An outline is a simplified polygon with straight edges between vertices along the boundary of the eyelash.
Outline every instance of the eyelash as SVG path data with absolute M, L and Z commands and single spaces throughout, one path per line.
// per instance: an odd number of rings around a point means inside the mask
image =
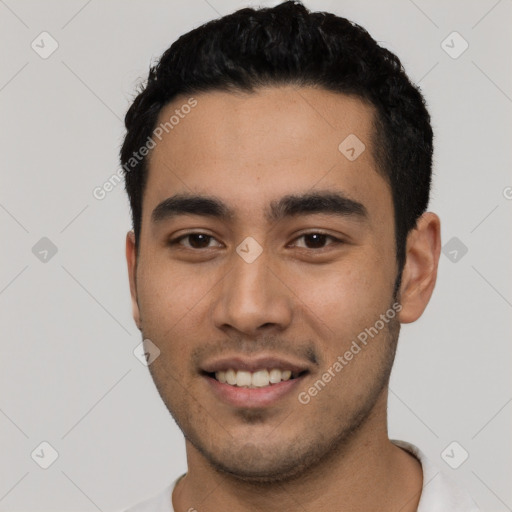
M 323 232 L 319 231 L 313 231 L 302 234 L 293 241 L 295 241 L 307 236 L 314 235 L 322 235 L 326 237 L 326 239 L 330 239 L 335 242 L 327 245 L 327 246 L 316 249 L 313 249 L 305 247 L 300 248 L 316 252 L 320 252 L 326 249 L 330 246 L 335 245 L 339 245 L 345 242 L 333 236 Z M 211 235 L 205 233 L 197 232 L 182 235 L 176 238 L 169 241 L 169 245 L 172 246 L 180 245 L 181 241 L 191 236 L 196 235 L 204 235 L 209 239 L 216 239 Z M 202 249 L 198 249 L 186 247 L 182 246 L 186 249 L 189 249 L 193 251 L 202 251 L 210 248 L 208 247 Z

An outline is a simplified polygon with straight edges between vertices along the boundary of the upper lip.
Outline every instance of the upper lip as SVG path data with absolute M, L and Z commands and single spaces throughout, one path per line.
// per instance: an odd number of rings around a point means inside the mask
M 253 372 L 264 369 L 272 369 L 289 370 L 293 373 L 297 374 L 309 370 L 306 364 L 275 356 L 268 356 L 248 357 L 236 356 L 234 357 L 225 357 L 212 360 L 207 362 L 200 367 L 205 373 L 214 373 L 218 371 L 225 371 L 231 369 L 238 371 L 246 371 Z

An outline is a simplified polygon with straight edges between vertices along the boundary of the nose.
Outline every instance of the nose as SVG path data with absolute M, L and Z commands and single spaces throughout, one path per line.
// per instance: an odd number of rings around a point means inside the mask
M 217 298 L 213 310 L 213 320 L 216 327 L 222 330 L 235 330 L 249 337 L 261 335 L 263 330 L 273 330 L 280 332 L 286 329 L 292 321 L 292 302 L 293 294 L 280 273 L 277 265 L 272 265 L 264 251 L 255 261 L 248 263 L 235 253 L 230 271 L 217 289 Z

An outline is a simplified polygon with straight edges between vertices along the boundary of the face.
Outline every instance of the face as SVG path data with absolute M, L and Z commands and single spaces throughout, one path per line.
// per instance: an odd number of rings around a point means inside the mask
M 355 98 L 318 89 L 283 87 L 262 88 L 253 94 L 218 92 L 195 94 L 196 105 L 165 134 L 152 151 L 145 191 L 138 255 L 129 234 L 127 248 L 135 320 L 142 332 L 161 352 L 149 368 L 159 393 L 187 439 L 187 447 L 199 460 L 242 479 L 264 481 L 293 477 L 347 446 L 357 433 L 385 428 L 386 389 L 399 330 L 398 310 L 402 307 L 394 303 L 393 288 L 397 277 L 393 207 L 390 187 L 377 171 L 372 154 L 372 108 Z M 160 122 L 166 121 L 189 100 L 180 96 L 161 112 Z

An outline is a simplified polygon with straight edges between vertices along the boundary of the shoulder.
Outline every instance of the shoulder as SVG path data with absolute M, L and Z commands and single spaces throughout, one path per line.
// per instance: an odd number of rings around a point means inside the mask
M 417 512 L 447 511 L 454 512 L 481 512 L 476 504 L 465 489 L 464 489 L 450 477 L 444 473 L 436 466 L 432 462 L 419 448 L 412 444 L 404 441 L 394 440 L 390 440 L 396 445 L 404 449 L 416 457 L 421 462 L 423 473 L 423 488 L 418 507 Z
M 177 482 L 181 477 L 180 477 L 167 486 L 157 494 L 136 504 L 129 508 L 124 510 L 123 512 L 173 512 L 172 499 L 172 493 Z

